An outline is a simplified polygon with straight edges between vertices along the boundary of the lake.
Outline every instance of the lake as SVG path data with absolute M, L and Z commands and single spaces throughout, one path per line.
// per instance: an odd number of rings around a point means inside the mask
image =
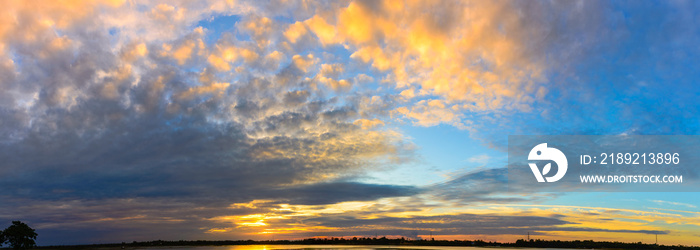
M 131 249 L 148 249 L 152 250 L 159 249 L 188 250 L 395 250 L 393 249 L 402 250 L 470 250 L 483 249 L 494 250 L 494 247 L 470 247 L 448 246 L 406 246 L 384 245 L 234 245 L 232 246 L 189 246 L 157 247 L 148 247 L 128 248 Z M 547 248 L 516 248 L 521 250 L 534 249 L 542 250 Z M 565 250 L 561 248 L 556 248 L 559 250 Z

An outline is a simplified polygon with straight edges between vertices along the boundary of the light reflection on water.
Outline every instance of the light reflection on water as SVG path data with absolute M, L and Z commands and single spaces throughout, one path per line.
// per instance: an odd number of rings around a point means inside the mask
M 494 250 L 493 246 L 489 248 L 481 247 L 476 247 L 442 246 L 402 246 L 380 245 L 236 245 L 234 246 L 194 246 L 172 247 L 153 247 L 131 248 L 129 249 L 145 249 L 152 250 L 161 249 L 184 250 L 392 250 L 396 249 L 403 250 L 469 250 L 483 249 Z M 516 248 L 519 250 L 535 249 L 542 250 L 547 248 Z M 563 249 L 556 249 L 559 250 L 565 250 Z

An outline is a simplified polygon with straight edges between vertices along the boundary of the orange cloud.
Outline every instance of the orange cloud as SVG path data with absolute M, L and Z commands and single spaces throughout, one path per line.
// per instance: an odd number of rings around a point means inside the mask
M 367 119 L 359 119 L 355 121 L 354 124 L 359 126 L 363 129 L 372 129 L 372 128 L 384 125 L 384 122 L 380 120 L 376 119 L 369 120 Z
M 307 33 L 307 29 L 304 24 L 305 23 L 299 22 L 297 22 L 293 24 L 290 24 L 286 31 L 285 30 L 284 35 L 291 43 L 296 43 L 298 39 Z
M 528 41 L 530 34 L 539 32 L 536 27 L 524 26 L 517 8 L 509 2 L 477 2 L 383 1 L 379 4 L 370 6 L 359 2 L 353 2 L 336 12 L 337 23 L 330 23 L 319 14 L 305 21 L 324 45 L 336 43 L 353 45 L 354 51 L 351 57 L 362 61 L 381 71 L 391 72 L 395 87 L 402 91 L 418 88 L 427 94 L 437 96 L 456 107 L 450 111 L 455 117 L 464 111 L 505 110 L 529 111 L 529 105 L 537 98 L 542 99 L 547 92 L 543 87 L 535 88 L 535 83 L 546 81 L 544 74 L 547 68 L 540 56 L 533 53 Z M 422 124 L 431 125 L 454 120 L 450 118 L 437 122 L 417 121 Z M 408 98 L 415 96 L 413 89 L 401 93 Z M 428 117 L 414 115 L 411 119 L 420 119 Z
M 226 89 L 231 85 L 228 83 L 215 82 L 205 86 L 192 87 L 187 90 L 179 95 L 178 97 L 184 99 L 191 99 L 197 96 L 204 95 L 214 95 L 219 97 L 224 94 Z
M 308 54 L 307 56 L 295 55 L 292 57 L 292 61 L 295 66 L 300 70 L 304 72 L 308 72 L 309 71 L 309 67 L 313 65 L 315 61 L 314 58 L 313 54 Z
M 339 40 L 336 27 L 330 24 L 328 24 L 326 20 L 319 16 L 315 16 L 303 22 L 308 25 L 309 29 L 314 32 L 319 39 L 322 44 L 326 45 L 340 42 L 342 40 Z
M 397 113 L 414 120 L 414 124 L 420 126 L 434 126 L 443 123 L 450 124 L 456 127 L 464 129 L 469 128 L 462 120 L 462 114 L 458 112 L 459 108 L 455 106 L 450 106 L 448 107 L 446 102 L 442 100 L 433 100 L 423 100 L 416 102 L 412 107 L 400 107 L 393 111 Z

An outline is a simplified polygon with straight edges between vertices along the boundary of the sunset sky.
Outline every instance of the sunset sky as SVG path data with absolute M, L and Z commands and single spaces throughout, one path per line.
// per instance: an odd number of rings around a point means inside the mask
M 392 237 L 513 241 L 520 238 L 571 239 L 654 243 L 656 234 L 660 244 L 700 245 L 700 193 L 589 192 L 545 193 L 507 190 L 508 135 L 581 135 L 658 134 L 695 135 L 700 133 L 700 1 L 159 1 L 2 1 L 0 8 L 0 229 L 19 219 L 37 229 L 39 245 L 108 243 L 150 240 L 247 239 L 262 240 L 319 237 L 385 236 Z

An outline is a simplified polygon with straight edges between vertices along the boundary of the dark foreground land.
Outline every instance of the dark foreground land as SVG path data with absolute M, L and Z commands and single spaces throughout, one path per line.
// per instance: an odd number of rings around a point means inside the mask
M 383 238 L 354 238 L 350 239 L 338 238 L 330 238 L 320 239 L 314 238 L 299 240 L 255 241 L 251 240 L 223 241 L 160 241 L 139 242 L 108 244 L 64 246 L 48 246 L 38 247 L 38 249 L 124 249 L 141 247 L 158 246 L 217 246 L 240 245 L 386 245 L 409 246 L 467 246 L 490 247 L 517 247 L 540 248 L 556 248 L 607 249 L 645 249 L 700 250 L 698 246 L 667 245 L 645 244 L 640 242 L 636 243 L 612 242 L 598 242 L 589 240 L 581 241 L 571 241 L 519 240 L 514 243 L 509 243 L 489 242 L 478 240 L 474 241 L 464 240 L 413 240 L 401 238 L 394 239 Z

